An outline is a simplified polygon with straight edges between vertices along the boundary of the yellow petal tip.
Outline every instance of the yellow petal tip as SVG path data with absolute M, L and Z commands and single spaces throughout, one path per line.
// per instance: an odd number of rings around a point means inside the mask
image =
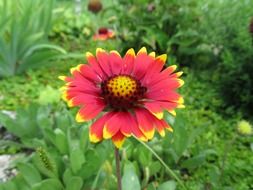
M 185 108 L 185 105 L 181 104 L 176 107 L 178 108 Z
M 167 54 L 163 54 L 159 56 L 156 58 L 161 60 L 161 61 L 165 63 L 167 59 Z
M 180 97 L 177 101 L 177 103 L 182 104 L 184 103 L 184 101 L 183 97 Z
M 120 140 L 114 140 L 113 142 L 114 144 L 118 149 L 121 148 L 125 140 L 125 138 L 124 138 Z
M 135 52 L 133 48 L 131 48 L 125 53 L 128 55 L 135 56 Z
M 94 134 L 89 133 L 89 138 L 92 143 L 96 143 L 100 141 L 100 139 Z
M 183 72 L 181 71 L 179 72 L 177 72 L 176 75 L 178 77 L 182 76 Z
M 157 119 L 161 120 L 163 118 L 164 114 L 163 112 L 153 113 L 152 111 L 152 113 Z
M 104 139 L 108 139 L 112 137 L 112 134 L 107 130 L 107 126 L 105 123 L 103 130 L 103 137 Z
M 180 87 L 184 85 L 184 81 L 182 79 L 178 79 L 179 84 L 179 88 Z
M 151 52 L 150 54 L 149 52 L 149 56 L 153 57 L 154 59 L 156 54 L 154 53 L 156 52 Z
M 120 56 L 119 52 L 115 50 L 111 50 L 113 51 L 110 51 L 110 53 L 113 53 L 118 55 L 119 56 Z
M 147 139 L 151 139 L 155 136 L 154 135 L 155 130 L 154 129 L 150 131 L 145 131 L 144 133 L 147 138 Z
M 159 132 L 160 136 L 164 137 L 165 136 L 165 132 L 166 131 L 162 130 L 160 131 Z
M 96 50 L 96 54 L 100 52 L 105 52 L 105 50 L 101 48 L 97 48 Z
M 65 81 L 66 77 L 67 76 L 58 76 L 59 79 L 63 81 Z
M 92 57 L 94 55 L 90 52 L 86 52 L 85 54 L 86 58 Z
M 77 122 L 84 122 L 86 120 L 79 114 L 81 113 L 77 113 L 76 116 L 76 118 L 75 118 Z
M 146 47 L 142 47 L 138 52 L 137 55 L 141 53 L 147 53 L 147 51 Z
M 168 110 L 168 111 L 171 115 L 176 116 L 176 114 L 175 110 Z

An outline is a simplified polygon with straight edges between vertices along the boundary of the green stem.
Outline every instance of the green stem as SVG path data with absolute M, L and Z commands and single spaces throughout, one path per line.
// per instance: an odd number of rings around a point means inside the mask
M 166 169 L 171 177 L 173 177 L 181 186 L 184 190 L 186 190 L 186 188 L 183 183 L 173 171 L 173 170 L 169 168 L 169 167 L 156 152 L 150 147 L 148 145 L 137 138 L 135 136 L 136 141 L 137 140 L 146 148 L 157 158 Z
M 119 150 L 116 146 L 115 148 L 115 153 L 116 167 L 117 182 L 118 184 L 118 190 L 122 190 L 121 176 L 120 165 L 120 161 Z

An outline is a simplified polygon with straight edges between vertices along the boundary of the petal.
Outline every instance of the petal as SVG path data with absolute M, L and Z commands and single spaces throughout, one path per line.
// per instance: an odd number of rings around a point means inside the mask
M 91 81 L 100 82 L 102 81 L 102 78 L 95 72 L 94 71 L 89 65 L 81 64 L 77 66 L 78 70 L 81 74 L 83 76 L 87 79 Z
M 121 112 L 123 113 L 121 118 L 121 122 L 122 124 L 120 128 L 121 133 L 125 136 L 127 137 L 131 136 L 131 126 L 133 121 L 131 120 L 133 119 L 131 114 L 128 112 Z
M 163 55 L 158 56 L 152 64 L 151 63 L 148 69 L 147 68 L 148 72 L 144 75 L 146 76 L 142 79 L 142 83 L 145 87 L 147 83 L 148 85 L 150 81 L 152 81 L 153 74 L 154 75 L 155 75 L 159 74 L 162 69 L 163 68 L 165 63 L 166 63 L 167 55 L 165 54 L 161 54 Z
M 101 113 L 104 108 L 105 108 L 105 104 L 103 102 L 99 102 L 99 101 L 95 103 L 94 102 L 89 104 L 84 105 L 86 106 L 81 107 L 76 116 L 76 121 L 79 122 L 83 122 L 88 121 L 94 118 L 100 113 Z
M 104 50 L 100 48 L 97 48 L 96 53 L 97 60 L 100 66 L 106 74 L 107 76 L 111 76 L 113 74 L 111 68 L 109 61 L 109 54 Z
M 154 135 L 155 130 L 153 129 L 155 129 L 153 124 L 152 119 L 155 116 L 151 116 L 153 115 L 145 109 L 141 108 L 137 108 L 139 109 L 135 109 L 136 118 L 137 118 L 138 125 L 140 129 L 145 135 L 148 139 L 152 139 Z
M 133 135 L 139 139 L 143 141 L 147 141 L 148 140 L 146 136 L 144 134 L 140 129 L 137 122 L 136 118 L 132 115 L 130 113 L 131 118 L 130 116 L 128 123 L 131 129 L 132 135 Z
M 146 98 L 153 100 L 160 100 L 172 102 L 176 102 L 180 103 L 182 101 L 182 97 L 176 92 L 173 91 L 169 89 L 161 89 L 159 90 L 151 92 L 152 91 L 150 91 L 146 93 Z
M 94 55 L 89 52 L 86 52 L 86 58 L 88 63 L 91 67 L 97 74 L 98 75 L 104 80 L 106 77 L 105 73 L 103 71 L 97 61 L 97 60 Z
M 143 82 L 146 84 L 144 85 L 152 85 L 157 83 L 161 81 L 161 80 L 165 80 L 166 79 L 171 78 L 172 75 L 170 74 L 174 72 L 177 66 L 176 65 L 172 65 L 174 66 L 171 66 L 167 68 L 161 72 L 153 75 L 151 78 L 145 80 L 147 81 Z
M 107 121 L 104 126 L 103 133 L 103 137 L 106 139 L 108 139 L 115 135 L 120 129 L 122 125 L 124 125 L 123 121 L 121 120 L 123 119 L 125 115 L 124 112 L 115 112 L 114 116 L 110 118 L 111 119 Z
M 117 148 L 121 148 L 124 142 L 125 138 L 125 137 L 119 130 L 112 138 L 112 140 L 114 144 Z
M 147 71 L 147 69 L 154 60 L 155 59 L 151 56 L 147 55 L 147 54 L 146 50 L 142 50 L 142 48 L 138 53 L 135 59 L 133 71 L 133 75 L 139 80 L 143 77 L 144 77 L 144 76 Z
M 123 59 L 123 63 L 122 74 L 131 74 L 134 66 L 135 54 L 135 52 L 133 48 L 132 48 L 128 50 Z
M 105 122 L 109 119 L 110 119 L 113 114 L 111 113 L 113 112 L 109 112 L 107 113 L 95 121 L 90 127 L 89 131 L 89 135 L 90 141 L 95 143 L 101 141 L 103 138 L 103 130 Z
M 103 100 L 96 96 L 88 94 L 80 93 L 82 94 L 78 94 L 72 98 L 72 99 L 68 101 L 68 105 L 69 107 L 78 106 L 84 106 L 88 104 L 97 104 L 101 105 L 104 104 Z
M 111 67 L 113 74 L 117 74 L 116 75 L 120 73 L 122 69 L 123 63 L 122 65 L 123 61 L 120 55 L 117 51 L 111 51 L 109 55 L 109 58 Z
M 176 89 L 180 87 L 184 84 L 183 80 L 175 78 L 167 78 L 169 79 L 162 80 L 156 83 L 151 84 L 147 85 L 148 90 L 151 92 L 152 92 L 163 89 L 168 89 L 172 90 Z
M 159 119 L 162 119 L 164 114 L 163 113 L 163 109 L 160 104 L 159 104 L 156 102 L 145 102 L 144 105 L 146 109 L 150 111 L 153 115 Z
M 164 120 L 162 119 L 163 120 L 159 120 L 155 118 L 154 119 L 154 124 L 159 134 L 163 137 L 165 136 L 165 130 L 163 129 L 166 129 L 170 131 L 171 133 L 173 130 L 169 124 Z

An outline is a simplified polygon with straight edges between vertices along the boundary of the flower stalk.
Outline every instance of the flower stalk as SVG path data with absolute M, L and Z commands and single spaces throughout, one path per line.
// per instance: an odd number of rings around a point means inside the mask
M 115 145 L 115 154 L 116 168 L 116 172 L 117 180 L 118 190 L 122 190 L 121 174 L 120 165 L 120 161 L 119 150 Z

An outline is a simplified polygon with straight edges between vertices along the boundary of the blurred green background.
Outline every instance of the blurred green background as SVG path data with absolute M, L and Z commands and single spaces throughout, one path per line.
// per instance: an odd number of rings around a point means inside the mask
M 149 52 L 154 51 L 158 54 L 168 53 L 167 66 L 175 64 L 184 72 L 183 77 L 185 84 L 180 91 L 185 100 L 186 109 L 178 110 L 176 118 L 166 115 L 168 121 L 172 126 L 175 132 L 166 134 L 165 138 L 156 137 L 147 143 L 179 177 L 187 189 L 194 190 L 202 189 L 207 190 L 246 190 L 253 189 L 253 140 L 252 136 L 253 104 L 253 0 L 134 0 L 0 0 L 0 155 L 12 155 L 16 158 L 3 173 L 9 173 L 11 177 L 0 179 L 0 190 L 114 190 L 117 186 L 113 150 L 113 146 L 109 140 L 98 144 L 90 144 L 88 137 L 88 128 L 90 123 L 79 125 L 74 121 L 75 110 L 71 110 L 61 101 L 59 88 L 63 85 L 57 76 L 69 74 L 69 68 L 86 62 L 84 54 L 87 50 L 95 54 L 95 49 L 99 47 L 109 50 L 118 50 L 122 55 L 131 47 L 137 51 L 145 45 Z M 152 153 L 133 138 L 128 139 L 121 150 L 122 160 L 123 190 L 166 190 L 183 189 L 177 181 L 171 177 L 166 169 Z M 93 36 L 109 31 L 114 31 L 115 36 L 104 40 L 95 40 Z

